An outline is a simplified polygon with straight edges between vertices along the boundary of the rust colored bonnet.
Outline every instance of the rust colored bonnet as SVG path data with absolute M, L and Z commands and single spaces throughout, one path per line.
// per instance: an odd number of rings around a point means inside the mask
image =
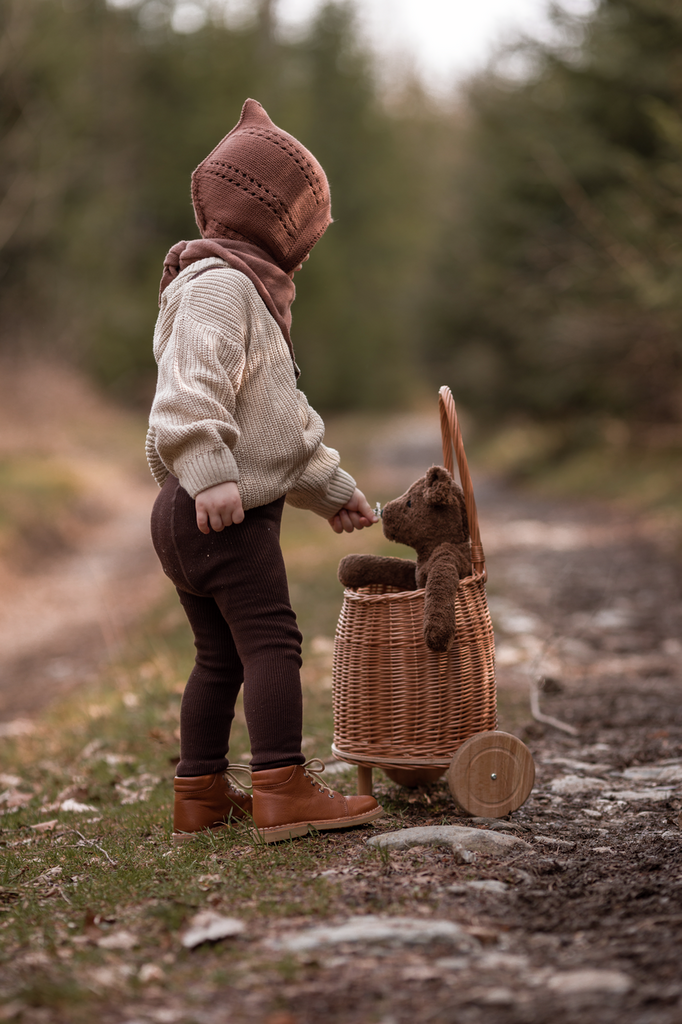
M 330 193 L 326 175 L 315 157 L 296 139 L 276 126 L 261 105 L 253 99 L 246 99 L 239 122 L 198 166 L 192 176 L 192 199 L 197 223 L 203 238 L 242 238 L 264 249 L 285 272 L 289 273 L 305 258 L 331 222 Z

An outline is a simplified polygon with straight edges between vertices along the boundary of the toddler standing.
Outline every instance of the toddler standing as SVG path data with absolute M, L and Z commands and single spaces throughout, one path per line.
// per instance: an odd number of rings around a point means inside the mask
M 195 636 L 196 659 L 181 706 L 181 756 L 175 780 L 174 834 L 178 841 L 206 828 L 216 828 L 250 814 L 266 842 L 306 833 L 310 824 L 320 831 L 373 821 L 383 811 L 369 796 L 344 797 L 324 784 L 302 756 L 301 638 L 291 604 L 278 534 L 284 501 L 326 517 L 336 532 L 363 528 L 377 521 L 364 496 L 340 467 L 338 453 L 323 444 L 324 424 L 295 385 L 298 375 L 290 336 L 293 277 L 331 221 L 329 187 L 322 167 L 298 141 L 277 127 L 255 100 L 246 100 L 238 124 L 201 163 L 192 176 L 192 202 L 202 239 L 175 244 L 165 259 L 154 344 L 159 376 L 147 438 L 147 457 L 161 490 L 152 514 L 152 539 L 164 570 L 175 585 Z M 253 799 L 233 787 L 226 758 L 236 699 L 243 683 L 246 719 L 251 743 Z

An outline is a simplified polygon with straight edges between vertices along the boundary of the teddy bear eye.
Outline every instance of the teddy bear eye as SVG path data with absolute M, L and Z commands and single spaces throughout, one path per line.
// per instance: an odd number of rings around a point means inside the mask
M 411 500 L 408 499 L 407 503 L 406 504 L 408 508 L 411 508 L 412 502 L 411 504 Z

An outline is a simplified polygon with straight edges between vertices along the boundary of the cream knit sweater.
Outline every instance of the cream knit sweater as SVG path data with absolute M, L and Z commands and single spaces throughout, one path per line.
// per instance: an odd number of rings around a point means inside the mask
M 237 481 L 244 510 L 265 504 L 285 494 L 288 504 L 313 511 L 328 519 L 348 502 L 356 486 L 352 477 L 340 468 L 338 452 L 323 445 L 324 423 L 297 388 L 291 355 L 281 332 L 249 278 L 213 257 L 196 262 L 184 270 L 164 291 L 154 336 L 154 352 L 158 367 L 157 389 L 151 411 L 146 450 L 151 471 L 160 487 L 171 472 L 192 497 L 220 482 Z M 199 271 L 216 268 L 193 279 Z

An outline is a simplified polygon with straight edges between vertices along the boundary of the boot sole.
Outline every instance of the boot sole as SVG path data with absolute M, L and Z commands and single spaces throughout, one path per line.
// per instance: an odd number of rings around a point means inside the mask
M 333 819 L 294 823 L 266 828 L 257 828 L 252 831 L 267 843 L 279 841 L 307 835 L 311 829 L 317 832 L 348 828 L 374 821 L 384 814 L 383 808 L 379 807 L 360 815 Z
M 192 832 L 173 832 L 171 836 L 171 842 L 175 845 L 180 845 L 186 842 L 191 841 L 200 836 L 205 836 L 209 834 L 216 836 L 224 834 L 226 830 L 229 830 L 237 825 L 243 823 L 240 821 L 232 823 L 227 823 L 213 827 L 208 827 Z

